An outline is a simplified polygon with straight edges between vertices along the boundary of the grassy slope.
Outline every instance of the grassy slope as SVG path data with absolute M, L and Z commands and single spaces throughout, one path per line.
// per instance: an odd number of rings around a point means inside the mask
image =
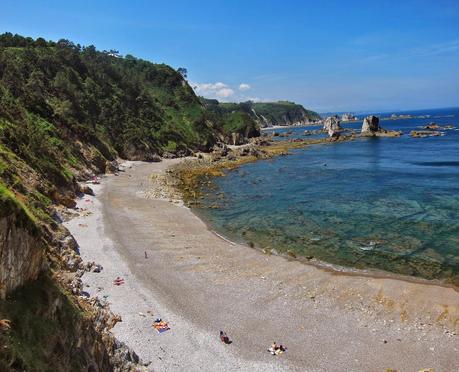
M 288 120 L 292 123 L 306 119 L 313 120 L 320 120 L 320 115 L 313 111 L 307 110 L 301 105 L 286 101 L 278 101 L 280 102 L 265 103 L 259 102 L 252 105 L 257 114 L 262 115 L 273 125 L 280 125 L 284 124 L 284 119 Z
M 205 150 L 211 148 L 215 142 L 223 138 L 228 138 L 234 129 L 256 134 L 253 121 L 246 117 L 221 116 L 219 112 L 207 110 L 188 84 L 178 72 L 166 65 L 152 63 L 129 56 L 119 58 L 91 47 L 82 47 L 65 40 L 56 43 L 4 34 L 0 36 L 0 143 L 28 163 L 32 168 L 55 184 L 68 185 L 72 177 L 72 170 L 87 167 L 89 163 L 103 164 L 105 160 L 113 160 L 117 155 L 126 158 L 147 160 L 166 151 L 185 154 L 191 150 Z
M 280 125 L 291 124 L 305 120 L 316 120 L 320 119 L 320 115 L 313 111 L 307 110 L 301 105 L 286 101 L 270 102 L 266 102 L 262 103 L 258 102 L 222 103 L 216 100 L 201 98 L 201 101 L 205 104 L 208 109 L 224 119 L 221 125 L 228 131 L 237 132 L 244 134 L 247 129 L 249 134 L 252 129 L 257 128 L 262 123 L 259 116 L 261 115 L 268 121 L 270 125 Z M 250 125 L 245 124 L 250 122 Z

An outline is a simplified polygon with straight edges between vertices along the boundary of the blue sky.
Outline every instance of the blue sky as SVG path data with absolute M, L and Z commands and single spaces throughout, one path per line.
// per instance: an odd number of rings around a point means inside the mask
M 250 99 L 265 100 L 289 99 L 319 111 L 373 111 L 459 106 L 459 0 L 339 1 L 271 1 L 267 0 L 161 1 L 45 1 L 2 0 L 0 16 L 0 32 L 7 31 L 33 37 L 41 36 L 47 39 L 65 38 L 84 45 L 94 44 L 98 49 L 117 49 L 122 54 L 130 54 L 149 60 L 187 68 L 189 72 L 189 80 L 200 94 L 229 101 Z

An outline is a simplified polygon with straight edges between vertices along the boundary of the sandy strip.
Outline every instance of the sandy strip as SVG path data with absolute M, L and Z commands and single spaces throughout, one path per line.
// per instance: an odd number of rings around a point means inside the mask
M 213 233 L 188 209 L 163 200 L 146 198 L 145 193 L 155 186 L 148 176 L 154 172 L 161 172 L 177 160 L 168 160 L 161 163 L 132 163 L 133 167 L 115 176 L 106 177 L 100 186 L 93 187 L 97 197 L 85 197 L 78 201 L 78 206 L 92 212 L 65 223 L 79 243 L 83 259 L 101 264 L 104 268 L 101 273 L 88 273 L 83 276 L 87 291 L 93 296 L 106 297 L 111 304 L 112 310 L 122 316 L 123 321 L 114 328 L 115 335 L 134 349 L 144 361 L 151 361 L 152 371 L 383 371 L 389 368 L 405 371 L 417 371 L 423 368 L 433 368 L 437 371 L 459 371 L 459 293 L 450 288 L 407 282 L 394 279 L 353 276 L 336 274 L 277 256 L 269 256 L 248 247 L 226 241 Z M 172 329 L 159 335 L 150 325 L 157 316 L 169 322 Z M 274 340 L 288 347 L 286 354 L 274 357 L 265 350 Z M 234 342 L 230 346 L 219 342 L 218 333 L 222 328 Z M 125 278 L 125 284 L 118 287 L 112 284 L 117 275 Z

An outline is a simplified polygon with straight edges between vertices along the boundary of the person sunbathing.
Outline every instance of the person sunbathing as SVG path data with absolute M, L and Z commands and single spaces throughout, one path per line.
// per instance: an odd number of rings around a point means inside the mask
M 220 332 L 220 338 L 222 342 L 226 344 L 230 344 L 232 342 L 229 339 L 229 338 L 225 332 L 221 331 Z
M 276 343 L 277 342 L 273 342 L 273 343 L 269 349 L 268 347 L 268 351 L 273 355 L 277 354 L 276 353 L 276 349 L 277 351 L 278 347 Z
M 273 342 L 273 343 L 269 349 L 267 350 L 273 355 L 277 355 L 281 354 L 287 350 L 283 345 L 278 346 L 276 342 Z

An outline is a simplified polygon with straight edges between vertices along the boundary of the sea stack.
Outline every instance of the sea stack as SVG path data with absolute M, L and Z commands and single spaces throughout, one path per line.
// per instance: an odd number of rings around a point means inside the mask
M 324 123 L 323 130 L 328 132 L 329 137 L 335 138 L 339 137 L 341 129 L 340 120 L 335 116 L 331 116 L 326 119 Z
M 371 115 L 365 118 L 363 122 L 362 128 L 361 130 L 362 134 L 369 133 L 375 133 L 380 131 L 381 129 L 379 125 L 379 119 L 377 116 Z
M 363 122 L 361 132 L 361 136 L 367 136 L 390 137 L 399 137 L 402 133 L 401 131 L 387 130 L 383 129 L 379 124 L 379 117 L 372 115 L 365 117 Z

